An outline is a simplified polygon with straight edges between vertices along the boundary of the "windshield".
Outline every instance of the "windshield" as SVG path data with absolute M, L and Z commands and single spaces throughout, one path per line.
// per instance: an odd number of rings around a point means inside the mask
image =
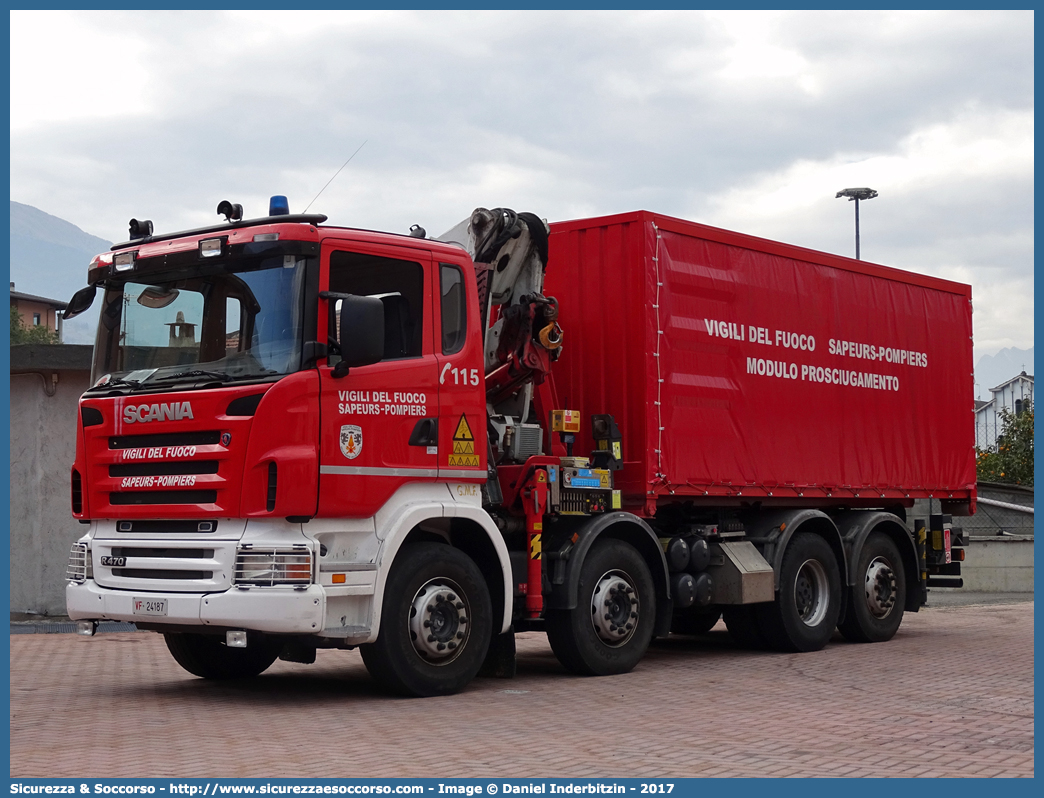
M 254 379 L 291 373 L 299 368 L 301 359 L 305 273 L 309 258 L 290 255 L 234 260 L 216 267 L 151 275 L 128 275 L 127 280 L 110 280 L 106 287 L 94 353 L 92 386 L 144 388 L 187 381 L 214 380 L 226 381 Z

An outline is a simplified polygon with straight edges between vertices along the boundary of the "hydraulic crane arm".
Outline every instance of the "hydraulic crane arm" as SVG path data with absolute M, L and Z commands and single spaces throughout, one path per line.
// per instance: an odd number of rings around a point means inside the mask
M 485 321 L 484 352 L 487 398 L 491 415 L 505 415 L 524 420 L 528 415 L 533 385 L 543 382 L 550 369 L 550 363 L 558 357 L 562 341 L 562 330 L 558 327 L 558 302 L 541 294 L 548 257 L 548 229 L 545 223 L 532 213 L 519 213 L 503 208 L 492 209 L 476 208 L 471 217 L 438 238 L 462 244 L 471 255 L 479 272 L 479 299 L 481 316 Z

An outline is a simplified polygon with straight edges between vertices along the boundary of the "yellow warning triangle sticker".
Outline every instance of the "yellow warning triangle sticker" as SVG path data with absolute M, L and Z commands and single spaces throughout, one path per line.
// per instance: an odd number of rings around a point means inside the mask
M 452 453 L 449 457 L 449 466 L 472 467 L 480 467 L 480 460 L 475 452 L 474 437 L 463 413 L 453 436 L 453 448 Z
M 469 441 L 474 440 L 472 433 L 464 415 L 462 415 L 458 424 L 456 431 L 453 436 L 453 440 L 465 440 Z

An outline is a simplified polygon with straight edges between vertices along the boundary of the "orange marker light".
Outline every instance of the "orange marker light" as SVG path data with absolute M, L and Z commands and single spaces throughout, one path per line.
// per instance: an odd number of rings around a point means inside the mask
M 344 584 L 346 580 L 346 575 L 342 573 L 343 574 L 332 574 L 332 584 Z

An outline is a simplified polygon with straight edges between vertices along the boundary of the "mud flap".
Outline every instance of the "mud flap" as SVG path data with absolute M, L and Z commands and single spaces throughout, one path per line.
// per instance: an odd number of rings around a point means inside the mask
M 514 678 L 517 670 L 517 664 L 514 632 L 513 627 L 506 632 L 492 637 L 487 655 L 478 673 L 478 677 L 497 678 Z

